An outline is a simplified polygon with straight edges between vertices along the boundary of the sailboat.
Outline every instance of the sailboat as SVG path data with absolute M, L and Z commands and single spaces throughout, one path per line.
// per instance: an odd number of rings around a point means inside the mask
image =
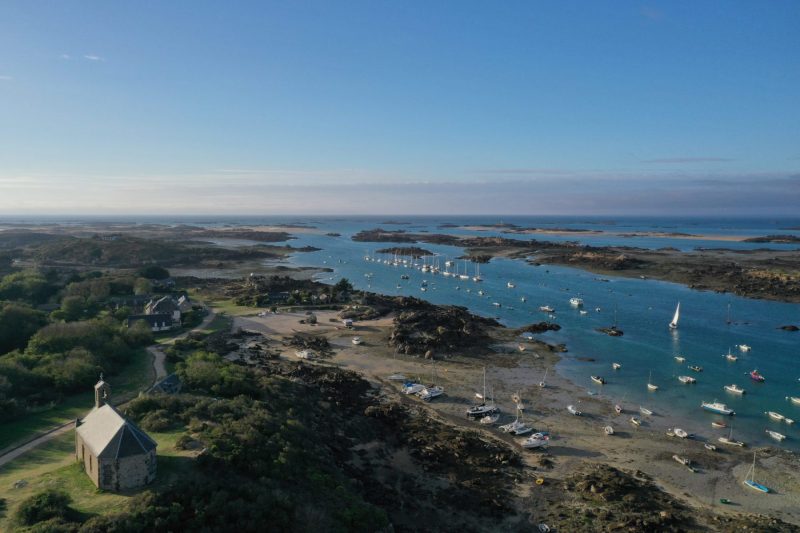
M 458 275 L 459 279 L 465 280 L 469 280 L 468 269 L 467 261 L 465 258 L 464 263 L 464 273 Z
M 673 330 L 675 330 L 678 328 L 678 324 L 680 312 L 680 302 L 678 302 L 672 321 L 669 324 L 669 328 Z
M 498 410 L 493 401 L 488 403 L 486 401 L 486 369 L 484 366 L 483 373 L 483 394 L 476 393 L 476 397 L 480 398 L 483 402 L 479 404 L 471 407 L 465 412 L 468 417 L 481 417 L 493 413 Z
M 652 391 L 656 391 L 659 387 L 656 385 L 652 383 L 652 371 L 650 371 L 650 373 L 647 385 L 648 390 Z
M 754 480 L 755 472 L 755 466 L 756 452 L 754 452 L 753 461 L 751 467 L 748 471 L 746 478 L 743 482 L 748 487 L 760 492 L 765 493 L 769 493 L 770 489 L 766 486 L 757 482 Z
M 745 447 L 745 442 L 735 440 L 732 438 L 733 424 L 731 423 L 729 436 L 725 437 L 723 436 L 718 438 L 719 442 L 724 444 L 741 447 Z
M 543 379 L 538 383 L 539 387 L 544 388 L 546 387 L 546 379 L 548 371 L 546 368 L 546 370 Z
M 480 274 L 480 264 L 476 262 L 476 273 L 474 277 L 472 278 L 474 283 L 475 282 L 481 282 L 484 280 L 483 279 Z

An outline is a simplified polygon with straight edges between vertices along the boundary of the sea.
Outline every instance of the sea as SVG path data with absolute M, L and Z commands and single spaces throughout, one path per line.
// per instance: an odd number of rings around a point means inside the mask
M 317 279 L 332 284 L 345 277 L 357 288 L 392 295 L 414 296 L 439 304 L 462 305 L 477 314 L 498 319 L 504 326 L 517 327 L 544 320 L 557 322 L 562 330 L 537 336 L 546 342 L 565 344 L 567 348 L 555 370 L 583 390 L 575 402 L 592 395 L 620 403 L 630 411 L 646 406 L 663 425 L 677 426 L 710 440 L 729 434 L 751 446 L 767 445 L 800 451 L 800 407 L 787 399 L 800 396 L 800 333 L 778 329 L 787 324 L 800 325 L 800 305 L 690 289 L 684 285 L 655 280 L 599 275 L 580 269 L 545 264 L 536 266 L 523 260 L 495 259 L 479 267 L 483 283 L 424 273 L 416 269 L 364 260 L 392 243 L 355 242 L 350 238 L 359 231 L 379 227 L 390 230 L 474 235 L 575 242 L 592 245 L 620 245 L 654 249 L 670 247 L 685 251 L 703 248 L 799 250 L 800 244 L 748 243 L 724 240 L 720 236 L 800 235 L 800 218 L 688 218 L 555 216 L 469 216 L 427 217 L 389 215 L 365 217 L 252 217 L 240 218 L 194 217 L 168 220 L 148 219 L 151 223 L 177 223 L 216 226 L 295 224 L 313 227 L 324 231 L 302 232 L 286 229 L 296 238 L 287 242 L 295 247 L 311 245 L 320 251 L 293 254 L 288 260 L 291 265 L 331 268 Z M 603 234 L 535 235 L 503 234 L 500 229 L 481 231 L 453 228 L 502 223 L 547 229 L 600 230 Z M 440 262 L 463 255 L 463 248 L 419 243 L 420 247 L 440 256 Z M 701 402 L 723 401 L 737 413 L 731 418 L 701 410 Z M 624 236 L 642 232 L 677 233 L 712 236 L 707 238 Z M 625 335 L 612 338 L 595 330 L 616 324 Z M 670 330 L 669 323 L 679 301 L 681 314 L 678 330 Z M 772 410 L 798 422 L 791 424 L 775 421 L 765 414 Z M 747 391 L 741 397 L 724 391 L 725 384 L 737 384 Z M 764 433 L 767 428 L 788 436 L 781 444 Z M 756 368 L 766 379 L 762 384 L 751 380 L 748 374 Z M 698 383 L 686 386 L 676 378 L 690 374 Z M 584 299 L 583 313 L 568 301 L 573 297 Z M 608 382 L 601 387 L 590 380 L 591 375 L 602 375 Z M 727 422 L 729 429 L 713 429 L 710 423 L 715 420 Z M 553 318 L 538 309 L 546 305 L 554 308 Z M 544 376 L 529 375 L 531 388 Z M 659 386 L 656 392 L 647 391 L 648 380 Z M 702 366 L 702 373 L 689 370 L 689 364 Z M 730 352 L 739 358 L 733 363 L 724 356 Z M 468 273 L 474 275 L 475 264 L 468 264 Z M 466 268 L 462 261 L 456 263 L 460 273 Z M 612 361 L 621 364 L 620 370 L 612 370 Z M 750 351 L 740 351 L 741 344 L 752 347 Z

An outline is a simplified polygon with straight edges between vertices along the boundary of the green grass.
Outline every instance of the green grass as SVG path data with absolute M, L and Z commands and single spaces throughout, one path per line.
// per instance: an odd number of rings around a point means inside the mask
M 219 331 L 226 330 L 230 330 L 233 323 L 233 319 L 229 316 L 223 313 L 217 313 L 216 315 L 206 327 L 200 330 L 209 333 L 213 333 Z
M 94 485 L 74 458 L 74 432 L 69 432 L 42 445 L 0 468 L 0 485 L 4 497 L 7 501 L 7 508 L 5 516 L 0 518 L 0 531 L 11 531 L 11 521 L 14 511 L 21 501 L 44 490 L 53 488 L 63 490 L 73 498 L 72 506 L 79 511 L 90 515 L 112 513 L 124 508 L 130 498 L 138 492 L 119 494 L 99 490 Z M 193 452 L 179 451 L 174 448 L 175 441 L 184 433 L 183 429 L 162 433 L 149 433 L 158 444 L 158 471 L 156 481 L 152 487 L 164 486 L 191 466 Z M 18 489 L 13 488 L 15 481 L 24 480 L 27 485 Z
M 54 427 L 84 415 L 92 408 L 94 400 L 93 383 L 87 383 L 86 392 L 68 396 L 60 403 L 29 414 L 20 419 L 0 424 L 0 450 L 13 444 L 25 441 Z M 136 351 L 136 356 L 117 374 L 107 378 L 111 386 L 112 394 L 112 400 L 128 397 L 133 397 L 139 391 L 145 389 L 152 384 L 154 377 L 154 371 L 152 365 L 152 359 L 145 349 Z

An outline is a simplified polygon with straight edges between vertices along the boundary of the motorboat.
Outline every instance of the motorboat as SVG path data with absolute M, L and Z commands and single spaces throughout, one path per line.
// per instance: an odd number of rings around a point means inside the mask
M 362 340 L 361 337 L 357 336 L 351 339 L 352 344 L 354 345 L 358 345 L 362 344 Z
M 634 425 L 638 427 L 639 425 L 640 427 L 642 423 L 640 418 L 633 416 L 630 418 L 630 422 Z
M 771 430 L 768 429 L 764 431 L 772 438 L 780 442 L 786 439 L 786 435 L 784 435 L 778 432 Z
M 751 347 L 751 346 L 744 344 L 740 344 L 736 346 L 738 347 L 738 349 L 742 352 L 750 352 L 752 348 Z
M 726 423 L 722 422 L 713 421 L 711 424 L 712 427 L 717 428 L 727 428 L 728 426 Z
M 444 394 L 444 389 L 440 386 L 434 386 L 432 387 L 427 387 L 417 395 L 424 401 L 429 401 Z
M 622 365 L 619 363 L 614 362 L 613 364 L 612 362 L 612 368 L 613 370 L 617 370 L 621 368 Z
M 729 408 L 723 403 L 715 401 L 713 402 L 702 402 L 701 407 L 706 410 L 719 414 L 726 415 L 730 416 L 736 414 L 733 410 Z
M 698 373 L 703 371 L 703 369 L 701 366 L 697 365 L 689 365 L 688 368 L 693 371 Z
M 568 412 L 575 416 L 580 416 L 582 413 L 573 405 L 568 405 L 567 408 Z
M 684 438 L 684 439 L 689 437 L 689 434 L 684 430 L 680 428 L 676 428 L 673 430 L 675 435 L 676 436 L 680 438 Z
M 676 454 L 671 457 L 675 460 L 675 461 L 685 466 L 687 466 L 691 465 L 691 460 L 687 458 L 680 456 Z
M 673 358 L 677 361 L 675 362 L 681 363 L 685 362 L 685 357 L 678 355 L 677 355 Z
M 681 383 L 688 384 L 695 384 L 697 380 L 694 378 L 690 376 L 682 375 L 677 378 Z
M 750 378 L 754 381 L 759 382 L 765 382 L 765 380 L 764 376 L 759 373 L 757 369 L 753 369 L 749 374 Z
M 792 401 L 791 402 L 796 405 L 800 405 L 800 397 L 788 396 L 787 395 L 786 400 Z
M 574 307 L 581 307 L 585 304 L 584 303 L 583 299 L 576 297 L 572 297 L 574 298 L 570 298 L 569 303 Z
M 579 309 L 579 314 L 583 316 L 583 315 L 587 315 L 588 313 L 588 311 L 581 309 L 580 311 Z
M 402 392 L 407 395 L 416 394 L 420 393 L 426 388 L 423 384 L 415 382 L 408 382 L 403 385 Z
M 552 313 L 554 312 L 554 308 L 548 305 L 544 305 L 539 307 L 539 310 L 543 312 Z
M 704 443 L 704 448 L 710 451 L 716 451 L 716 449 L 717 449 L 715 445 L 708 443 Z
M 549 437 L 540 433 L 536 433 L 531 436 L 520 443 L 521 446 L 526 449 L 533 449 L 545 447 L 549 444 Z
M 591 378 L 592 381 L 599 384 L 603 385 L 607 383 L 606 382 L 604 378 L 600 376 L 592 375 Z
M 480 418 L 479 423 L 483 425 L 493 425 L 499 420 L 500 416 L 500 412 L 495 412 Z
M 764 413 L 769 416 L 772 419 L 779 422 L 783 422 L 784 421 L 786 417 L 783 415 L 779 413 L 772 411 L 768 411 Z
M 507 281 L 507 287 L 510 288 L 515 288 L 516 286 L 515 284 L 509 281 L 508 283 Z
M 608 425 L 603 428 L 604 433 L 609 436 L 614 434 L 614 430 L 612 426 Z
M 724 390 L 725 390 L 731 393 L 741 395 L 745 394 L 746 390 L 742 388 L 735 384 L 724 385 Z
M 649 416 L 653 415 L 653 411 L 647 408 L 640 406 L 639 409 L 640 413 L 644 415 Z
M 621 414 L 623 410 L 622 406 L 619 404 L 615 404 L 614 409 L 617 414 Z

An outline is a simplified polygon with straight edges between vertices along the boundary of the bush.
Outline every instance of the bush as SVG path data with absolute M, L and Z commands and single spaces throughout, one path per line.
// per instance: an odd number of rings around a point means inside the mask
M 0 355 L 16 349 L 23 349 L 26 345 L 31 336 L 48 322 L 44 313 L 35 310 L 24 304 L 7 303 L 0 307 Z
M 170 273 L 166 268 L 156 265 L 150 265 L 140 269 L 137 273 L 140 277 L 152 280 L 161 280 L 166 279 L 170 277 Z
M 35 524 L 53 519 L 58 519 L 67 521 L 71 521 L 79 518 L 78 513 L 68 505 L 71 503 L 71 497 L 65 492 L 50 489 L 30 497 L 22 502 L 17 509 L 15 513 L 15 519 L 18 524 L 22 526 L 31 526 Z

